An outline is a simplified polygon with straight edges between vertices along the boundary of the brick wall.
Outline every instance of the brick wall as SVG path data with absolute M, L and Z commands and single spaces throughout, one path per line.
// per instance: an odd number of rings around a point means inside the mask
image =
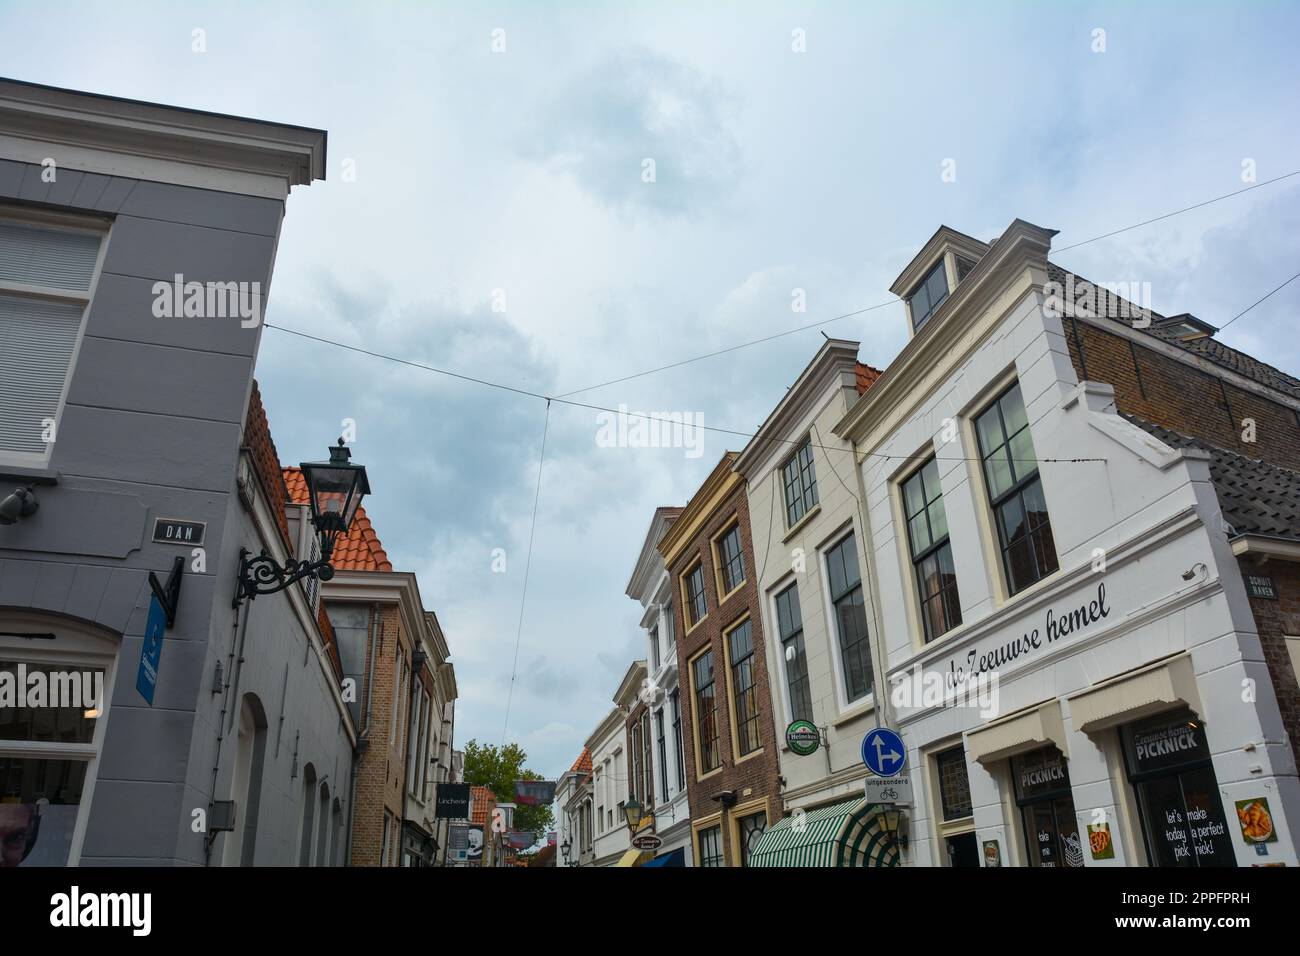
M 352 866 L 381 866 L 385 812 L 389 813 L 391 857 L 395 863 L 400 863 L 400 822 L 402 817 L 405 767 L 405 734 L 408 722 L 409 693 L 402 693 L 397 700 L 398 714 L 396 733 L 390 736 L 395 683 L 401 678 L 397 648 L 409 668 L 411 653 L 409 638 L 402 632 L 399 608 L 386 604 L 379 609 L 379 637 L 376 643 L 375 659 L 367 662 L 367 676 L 373 687 L 362 691 L 372 693 L 368 745 L 358 765 L 353 823 Z
M 1119 410 L 1249 457 L 1300 470 L 1300 421 L 1295 410 L 1230 383 L 1217 376 L 1093 326 L 1088 322 L 1065 318 L 1062 323 L 1077 376 L 1113 385 Z M 1254 443 L 1243 441 L 1244 419 L 1254 420 Z
M 1278 594 L 1278 601 L 1254 597 L 1250 599 L 1263 650 L 1284 725 L 1289 735 L 1296 761 L 1300 766 L 1300 685 L 1284 637 L 1300 637 L 1300 565 L 1279 561 L 1270 561 L 1261 568 L 1252 561 L 1242 560 L 1242 574 L 1263 574 L 1272 578 Z
M 724 856 L 729 866 L 739 857 L 733 840 L 731 810 L 724 810 L 714 796 L 724 791 L 733 791 L 737 808 L 765 798 L 769 825 L 782 816 L 778 782 L 778 749 L 773 722 L 755 563 L 751 539 L 746 489 L 742 481 L 705 522 L 704 526 L 670 568 L 680 677 L 684 754 L 692 825 L 722 812 L 721 823 Z M 754 650 L 752 661 L 759 718 L 760 751 L 737 762 L 734 753 L 731 706 L 731 679 L 722 635 L 749 613 Z M 720 768 L 701 779 L 697 777 L 693 674 L 690 661 L 708 647 L 713 651 Z M 712 538 L 738 517 L 746 572 L 746 582 L 719 607 Z M 703 560 L 707 609 L 707 617 L 687 634 L 679 577 L 699 556 Z

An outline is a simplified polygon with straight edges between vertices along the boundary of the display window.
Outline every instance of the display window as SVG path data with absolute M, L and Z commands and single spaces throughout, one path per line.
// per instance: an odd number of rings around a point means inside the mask
M 1058 749 L 1048 747 L 1011 759 L 1017 802 L 1020 811 L 1030 866 L 1079 868 L 1084 865 L 1083 849 L 1073 802 L 1067 762 Z
M 1203 727 L 1194 714 L 1186 710 L 1162 715 L 1121 728 L 1126 769 L 1136 797 L 1148 859 L 1154 867 L 1231 867 L 1237 864 Z

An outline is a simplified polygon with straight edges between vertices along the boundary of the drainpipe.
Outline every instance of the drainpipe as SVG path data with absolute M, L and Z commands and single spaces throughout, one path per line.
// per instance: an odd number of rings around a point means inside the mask
M 236 607 L 236 613 L 232 628 L 230 651 L 228 655 L 227 676 L 223 691 L 222 705 L 217 725 L 216 751 L 214 755 L 208 812 L 210 817 L 215 804 L 222 746 L 227 732 L 223 729 L 227 713 L 231 710 L 230 705 L 234 668 L 238 646 L 238 658 L 242 661 L 242 651 L 252 604 L 251 600 L 247 600 L 242 605 Z M 212 849 L 215 842 L 215 835 L 205 834 L 204 866 L 210 865 Z
M 411 719 L 414 712 L 414 703 L 419 670 L 424 664 L 426 657 L 422 649 L 418 646 L 413 649 L 411 668 L 411 685 L 408 695 L 408 710 L 405 721 L 406 729 L 406 739 L 401 756 L 403 769 L 402 810 L 400 833 L 400 840 L 404 842 L 407 819 L 407 799 L 409 788 L 408 772 L 411 763 L 409 756 L 411 741 Z M 402 851 L 399 845 L 399 866 Z

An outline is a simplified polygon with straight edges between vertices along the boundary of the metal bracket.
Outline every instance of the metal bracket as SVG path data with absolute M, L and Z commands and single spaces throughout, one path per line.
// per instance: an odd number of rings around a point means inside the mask
M 165 585 L 159 581 L 155 572 L 150 571 L 148 576 L 149 584 L 165 613 L 168 630 L 174 626 L 178 606 L 181 581 L 184 571 L 185 560 L 183 556 L 176 556 Z

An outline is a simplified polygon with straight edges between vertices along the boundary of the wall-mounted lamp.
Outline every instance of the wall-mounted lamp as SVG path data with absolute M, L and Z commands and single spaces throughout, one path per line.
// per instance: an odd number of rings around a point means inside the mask
M 908 838 L 904 823 L 904 816 L 896 804 L 883 804 L 877 812 L 876 817 L 878 828 L 883 832 L 889 835 L 890 839 L 901 849 L 906 849 L 908 845 Z
M 19 487 L 0 502 L 0 525 L 12 525 L 21 519 L 30 517 L 36 513 L 39 508 L 39 503 L 36 497 L 32 485 L 25 488 Z
M 300 465 L 310 493 L 311 519 L 319 538 L 321 558 L 316 562 L 288 560 L 283 567 L 264 551 L 258 556 L 250 557 L 251 553 L 242 548 L 238 588 L 233 604 L 237 608 L 246 597 L 251 600 L 260 594 L 275 593 L 306 577 L 315 577 L 322 581 L 329 581 L 335 572 L 329 561 L 337 538 L 348 531 L 363 497 L 370 492 L 365 466 L 349 463 L 351 453 L 340 438 L 337 445 L 331 448 L 329 462 L 305 462 Z

